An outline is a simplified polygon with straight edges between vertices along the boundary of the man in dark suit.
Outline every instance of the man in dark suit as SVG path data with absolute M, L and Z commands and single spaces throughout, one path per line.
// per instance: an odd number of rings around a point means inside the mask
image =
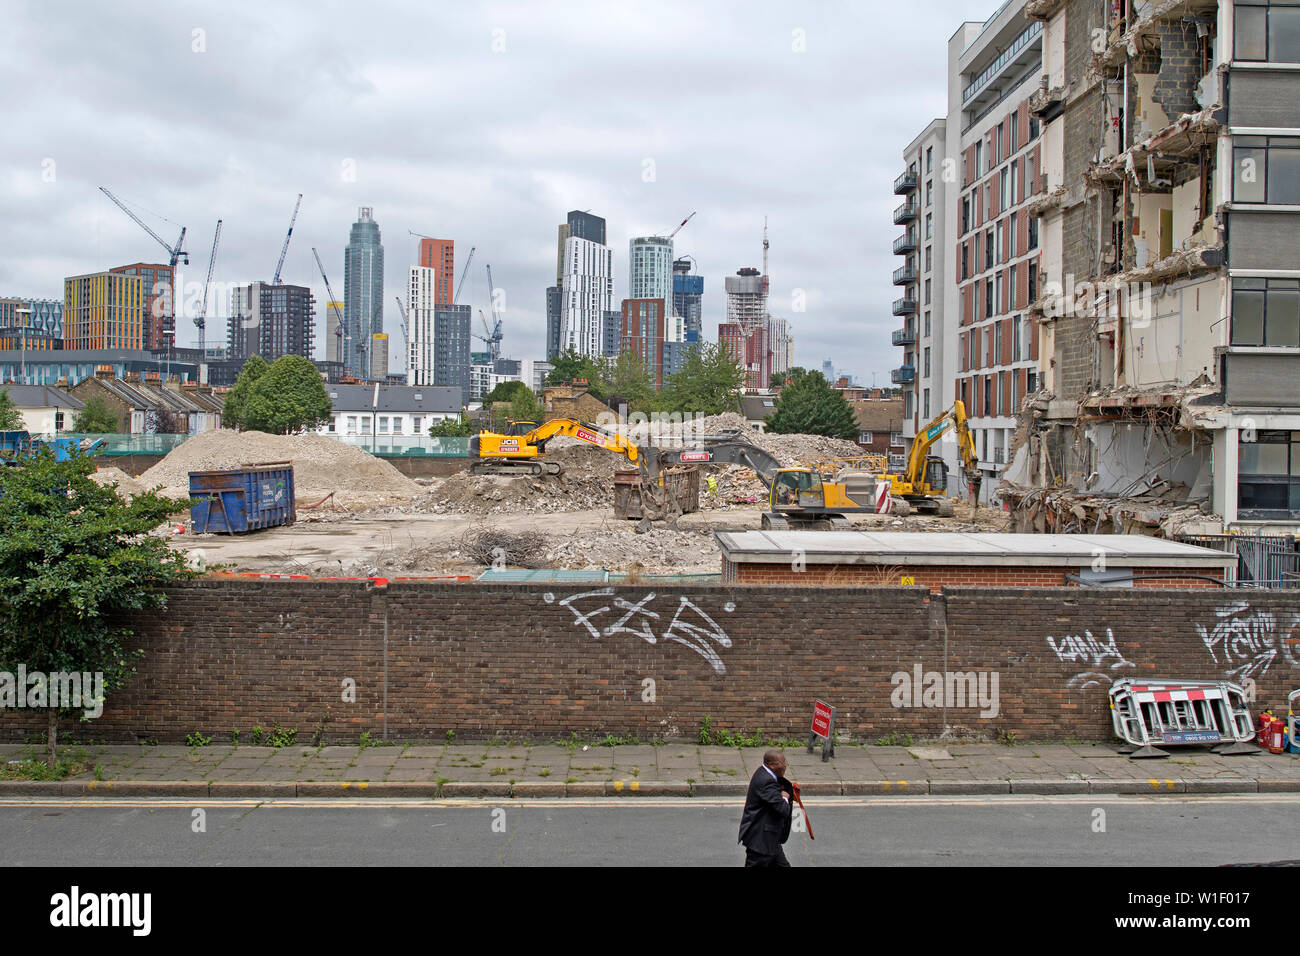
M 773 749 L 764 753 L 763 764 L 756 771 L 750 782 L 739 832 L 739 841 L 746 846 L 746 867 L 790 867 L 781 846 L 789 838 L 792 822 L 792 801 L 798 786 L 784 777 L 788 762 L 781 751 Z

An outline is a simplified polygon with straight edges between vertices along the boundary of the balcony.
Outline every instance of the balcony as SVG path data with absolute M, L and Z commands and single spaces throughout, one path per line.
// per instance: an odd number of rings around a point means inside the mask
M 908 264 L 898 269 L 893 274 L 893 285 L 906 285 L 916 282 L 917 276 L 915 265 Z
M 916 190 L 918 185 L 918 174 L 913 171 L 907 171 L 895 180 L 894 185 L 894 193 L 897 195 L 906 195 Z
M 897 330 L 892 333 L 891 339 L 894 346 L 910 346 L 915 344 L 917 340 L 915 331 L 909 327 Z
M 903 204 L 894 211 L 893 222 L 897 225 L 901 225 L 910 223 L 916 220 L 918 211 L 916 202 L 908 201 Z
M 892 309 L 893 316 L 906 316 L 915 315 L 917 311 L 917 303 L 915 299 L 907 298 L 902 298 L 893 302 Z
M 962 100 L 963 108 L 975 112 L 984 105 L 985 99 L 994 100 L 1000 92 L 993 84 L 995 80 L 1027 65 L 1036 58 L 1041 60 L 1043 23 L 1035 20 L 1000 53 L 998 57 L 991 63 L 963 89 Z
M 916 238 L 909 229 L 909 232 L 895 240 L 893 244 L 893 252 L 897 255 L 905 255 L 916 251 L 918 247 Z
M 891 371 L 891 382 L 894 384 L 912 384 L 915 380 L 915 366 L 905 365 Z

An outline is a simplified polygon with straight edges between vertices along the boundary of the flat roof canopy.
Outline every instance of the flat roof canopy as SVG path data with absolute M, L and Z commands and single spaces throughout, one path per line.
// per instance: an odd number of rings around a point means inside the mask
M 795 552 L 801 552 L 806 564 L 851 564 L 897 566 L 922 565 L 1084 567 L 1103 557 L 1106 567 L 1169 567 L 1225 570 L 1236 566 L 1238 557 L 1229 553 L 1142 535 L 1096 535 L 1074 534 L 1048 535 L 992 533 L 925 533 L 845 531 L 748 531 L 715 533 L 724 558 L 733 563 L 788 563 Z

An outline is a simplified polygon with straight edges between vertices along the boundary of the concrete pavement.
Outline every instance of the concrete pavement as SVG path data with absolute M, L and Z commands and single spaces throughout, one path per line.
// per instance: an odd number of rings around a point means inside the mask
M 86 772 L 57 781 L 0 780 L 0 796 L 57 795 L 264 797 L 376 796 L 461 798 L 466 797 L 742 796 L 764 750 L 678 743 L 615 746 L 495 742 L 436 745 L 255 747 L 211 744 L 205 747 L 74 745 L 62 752 L 87 766 Z M 797 747 L 786 748 L 791 777 L 810 795 L 1100 794 L 1245 793 L 1300 792 L 1300 759 L 1289 755 L 1218 756 L 1202 748 L 1183 748 L 1164 759 L 1132 760 L 1105 744 L 965 744 L 928 742 L 911 747 L 837 745 L 836 756 L 827 763 Z M 6 763 L 39 755 L 39 745 L 0 745 L 0 759 Z

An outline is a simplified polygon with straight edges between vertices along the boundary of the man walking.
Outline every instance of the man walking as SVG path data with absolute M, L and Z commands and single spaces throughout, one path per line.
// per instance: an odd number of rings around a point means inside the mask
M 764 754 L 763 765 L 757 769 L 750 782 L 739 832 L 739 841 L 746 846 L 746 867 L 790 867 L 781 846 L 789 838 L 792 822 L 792 800 L 799 786 L 784 778 L 787 762 L 781 750 L 771 749 Z

